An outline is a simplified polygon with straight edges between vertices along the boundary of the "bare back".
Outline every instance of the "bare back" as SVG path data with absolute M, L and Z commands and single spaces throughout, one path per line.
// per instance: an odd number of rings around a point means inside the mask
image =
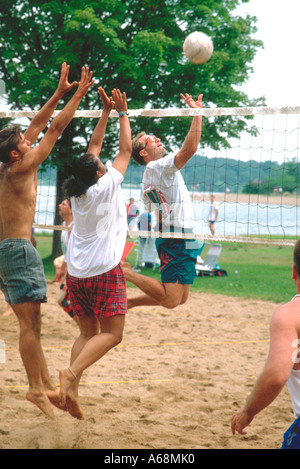
M 20 238 L 31 239 L 32 229 L 35 214 L 37 191 L 37 167 L 32 167 L 24 171 L 20 170 L 21 165 L 17 162 L 9 167 L 0 163 L 0 241 L 10 238 Z

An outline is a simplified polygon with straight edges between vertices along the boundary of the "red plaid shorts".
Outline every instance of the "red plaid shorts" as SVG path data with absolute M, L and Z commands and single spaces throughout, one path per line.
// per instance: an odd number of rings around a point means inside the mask
M 74 314 L 80 317 L 85 316 L 93 316 L 99 319 L 127 313 L 127 305 L 126 282 L 122 268 L 119 264 L 117 267 L 103 274 L 97 276 L 86 278 L 79 278 L 68 275 L 66 280 L 70 301 Z

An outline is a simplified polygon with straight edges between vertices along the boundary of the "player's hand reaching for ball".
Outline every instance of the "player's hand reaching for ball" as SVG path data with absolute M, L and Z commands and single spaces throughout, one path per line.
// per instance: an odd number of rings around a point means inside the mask
M 62 96 L 78 85 L 78 81 L 74 81 L 71 83 L 69 83 L 69 74 L 70 66 L 65 63 L 67 62 L 64 62 L 61 67 L 61 72 L 59 81 L 57 89 L 57 92 Z
M 115 104 L 112 97 L 108 97 L 106 93 L 102 87 L 99 87 L 98 89 L 98 93 L 102 101 L 104 109 L 105 110 L 110 112 L 114 107 L 114 103 Z
M 203 94 L 200 94 L 198 97 L 197 101 L 194 101 L 194 100 L 190 94 L 186 93 L 185 95 L 181 93 L 180 95 L 183 100 L 192 108 L 202 108 L 203 106 L 202 100 L 203 96 Z
M 127 105 L 126 94 L 125 92 L 121 93 L 122 92 L 118 89 L 113 89 L 112 94 L 113 99 L 115 104 L 115 108 L 117 112 L 127 112 Z
M 75 94 L 81 98 L 85 96 L 87 93 L 90 87 L 94 84 L 95 80 L 94 79 L 92 80 L 93 71 L 89 71 L 89 67 L 82 67 L 81 74 L 81 78 L 76 91 Z

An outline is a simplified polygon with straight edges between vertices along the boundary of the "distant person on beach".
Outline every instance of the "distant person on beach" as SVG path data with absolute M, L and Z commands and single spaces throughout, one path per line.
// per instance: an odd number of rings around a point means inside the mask
M 209 210 L 208 219 L 209 227 L 212 235 L 215 235 L 215 223 L 217 222 L 219 213 L 219 209 L 215 202 L 215 197 L 216 196 L 212 195 L 210 197 L 211 202 Z
M 280 393 L 286 383 L 290 393 L 294 414 L 296 419 L 284 435 L 284 440 L 281 449 L 300 449 L 300 333 L 300 240 L 298 240 L 294 248 L 293 279 L 296 286 L 297 294 L 293 297 L 291 301 L 281 306 L 275 311 L 271 320 L 270 329 L 270 344 L 268 357 L 262 372 L 256 382 L 253 389 L 244 406 L 233 414 L 231 426 L 233 435 L 237 432 L 242 435 L 246 434 L 245 428 L 250 424 L 256 415 L 272 403 Z
M 19 344 L 20 352 L 28 376 L 29 388 L 25 398 L 35 405 L 50 418 L 54 417 L 52 404 L 61 408 L 58 389 L 50 377 L 40 341 L 41 329 L 41 303 L 47 302 L 47 286 L 41 258 L 31 241 L 37 194 L 37 173 L 39 165 L 47 158 L 61 134 L 70 122 L 82 99 L 87 93 L 93 82 L 88 68 L 82 67 L 80 82 L 68 83 L 69 67 L 63 62 L 58 86 L 53 95 L 32 120 L 28 128 L 23 134 L 19 127 L 15 125 L 0 131 L 0 201 L 0 287 L 19 320 L 20 332 Z M 38 145 L 34 149 L 32 145 L 45 127 L 64 94 L 77 86 L 73 96 L 54 119 Z
M 129 204 L 127 206 L 127 221 L 129 229 L 131 228 L 131 226 L 136 219 L 139 213 L 137 205 L 135 204 L 135 200 L 134 198 L 130 198 Z
M 70 236 L 74 221 L 73 222 L 73 217 L 71 205 L 70 201 L 68 199 L 64 199 L 58 206 L 59 214 L 63 221 L 62 226 L 68 229 L 66 229 L 61 231 L 61 246 L 63 254 L 60 256 L 54 259 L 53 263 L 55 267 L 56 271 L 55 280 L 56 283 L 60 283 L 64 281 L 67 273 L 67 269 L 66 256 L 69 238 Z
M 152 225 L 152 215 L 148 211 L 146 207 L 145 210 L 139 217 L 138 220 L 138 227 L 139 231 L 146 232 L 149 234 L 147 237 L 139 236 L 140 252 L 140 257 L 139 261 L 140 265 L 144 267 L 146 263 L 153 265 L 156 260 L 157 254 L 155 246 L 155 239 L 151 237 Z
M 6 310 L 5 311 L 2 315 L 4 317 L 11 316 L 9 315 L 13 314 L 13 310 L 9 303 L 7 302 L 5 302 L 6 306 Z
M 61 237 L 61 241 L 63 254 L 59 257 L 54 260 L 54 264 L 56 271 L 55 282 L 59 283 L 60 287 L 60 291 L 58 297 L 58 303 L 65 312 L 73 319 L 77 322 L 77 319 L 73 312 L 72 307 L 69 301 L 69 295 L 66 284 L 67 266 L 67 254 L 68 244 L 71 233 L 72 228 L 74 223 L 72 210 L 71 203 L 69 199 L 64 199 L 58 206 L 59 210 L 59 214 L 63 220 L 62 226 L 69 229 L 67 230 L 62 230 Z

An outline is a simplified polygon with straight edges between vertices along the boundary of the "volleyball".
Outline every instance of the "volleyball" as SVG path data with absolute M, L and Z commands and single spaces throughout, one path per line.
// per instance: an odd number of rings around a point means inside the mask
M 210 59 L 213 52 L 213 43 L 210 37 L 204 33 L 200 32 L 193 32 L 187 36 L 184 42 L 183 47 L 183 51 L 186 56 L 192 63 L 197 64 L 202 64 L 206 62 Z

